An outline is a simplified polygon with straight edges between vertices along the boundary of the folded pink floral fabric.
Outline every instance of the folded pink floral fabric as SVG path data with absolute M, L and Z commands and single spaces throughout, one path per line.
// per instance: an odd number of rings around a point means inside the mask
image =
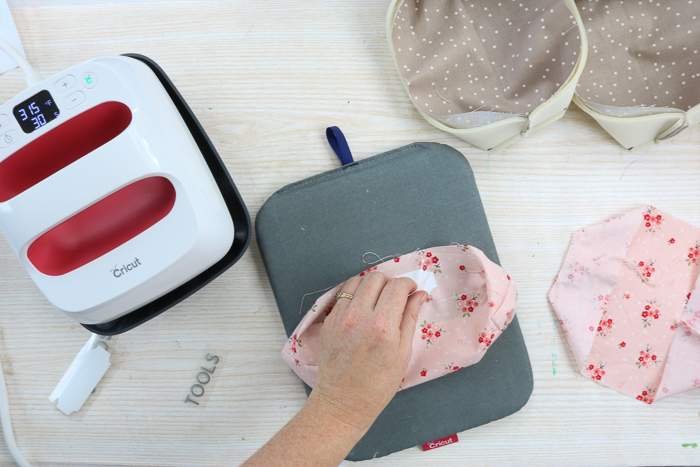
M 415 252 L 392 259 L 361 273 L 360 277 L 373 269 L 379 271 L 390 277 L 410 277 L 418 284 L 418 290 L 429 292 L 429 300 L 421 308 L 413 342 L 413 356 L 399 390 L 431 380 L 479 362 L 487 350 L 513 319 L 517 300 L 517 290 L 511 278 L 497 265 L 491 261 L 477 248 L 466 245 L 437 247 Z M 342 283 L 327 292 L 316 301 L 295 330 L 282 351 L 282 356 L 296 374 L 310 386 L 314 386 L 318 370 L 317 346 L 323 322 L 336 302 L 334 295 L 341 290 Z
M 576 360 L 577 367 L 584 376 L 648 404 L 700 386 L 700 292 L 694 292 L 700 271 L 700 229 L 655 208 L 648 206 L 575 233 L 563 266 L 548 296 Z

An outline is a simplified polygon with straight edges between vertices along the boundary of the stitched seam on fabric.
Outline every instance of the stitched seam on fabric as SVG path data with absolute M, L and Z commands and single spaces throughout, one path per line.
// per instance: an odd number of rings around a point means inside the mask
M 312 183 L 324 181 L 333 177 L 347 170 L 351 170 L 357 167 L 363 166 L 363 167 L 385 161 L 385 157 L 396 156 L 407 150 L 418 147 L 421 143 L 412 143 L 412 144 L 362 160 L 358 161 L 354 164 L 347 167 L 339 167 L 328 172 L 321 173 L 306 179 L 290 184 L 274 193 L 272 196 L 292 191 L 294 189 L 311 184 Z
M 370 166 L 386 162 L 388 158 L 398 157 L 403 153 L 410 150 L 423 147 L 423 149 L 427 149 L 424 145 L 430 145 L 427 147 L 437 147 L 453 149 L 449 146 L 438 143 L 415 142 L 406 146 L 358 161 L 347 167 L 339 167 L 329 172 L 325 172 L 291 184 L 284 187 L 272 194 L 265 204 L 271 200 L 275 196 L 292 192 L 297 189 L 314 183 L 326 181 L 335 177 L 345 171 L 361 167 L 366 169 Z M 469 163 L 464 159 L 467 164 Z

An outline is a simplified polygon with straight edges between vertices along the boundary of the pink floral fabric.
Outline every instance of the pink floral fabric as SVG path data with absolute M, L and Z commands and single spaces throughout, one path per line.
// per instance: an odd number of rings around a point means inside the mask
M 662 399 L 700 386 L 700 292 L 695 293 L 700 272 L 700 229 L 655 208 L 648 206 L 575 233 L 563 266 L 549 294 L 549 298 L 581 373 L 588 378 L 649 404 Z
M 418 284 L 418 290 L 429 292 L 429 299 L 421 308 L 413 340 L 413 356 L 398 391 L 451 373 L 479 362 L 488 349 L 513 319 L 517 300 L 516 286 L 508 275 L 477 248 L 466 245 L 437 247 L 415 252 L 395 258 L 362 272 L 360 276 L 376 269 L 389 277 L 410 277 Z M 314 386 L 318 371 L 318 341 L 323 323 L 336 302 L 334 295 L 342 289 L 341 283 L 320 297 L 306 314 L 282 350 L 282 356 L 296 374 L 310 386 Z

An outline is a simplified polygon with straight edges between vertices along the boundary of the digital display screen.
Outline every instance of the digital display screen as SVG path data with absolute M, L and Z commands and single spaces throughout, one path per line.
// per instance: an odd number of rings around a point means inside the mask
M 42 127 L 59 116 L 60 112 L 50 93 L 45 89 L 34 96 L 18 105 L 14 108 L 13 113 L 23 131 L 28 134 Z

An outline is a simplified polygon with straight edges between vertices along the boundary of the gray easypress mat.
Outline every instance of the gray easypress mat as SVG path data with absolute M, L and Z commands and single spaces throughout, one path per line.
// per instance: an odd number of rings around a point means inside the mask
M 383 256 L 408 253 L 418 248 L 446 245 L 455 242 L 477 246 L 495 263 L 499 261 L 471 168 L 463 155 L 449 146 L 433 143 L 415 143 L 286 186 L 271 196 L 258 212 L 255 228 L 258 242 L 287 336 L 291 334 L 313 302 L 322 292 L 306 298 L 302 315 L 298 312 L 304 294 L 336 285 L 368 268 L 360 258 L 369 250 Z M 363 460 L 383 456 L 473 428 L 507 416 L 523 408 L 533 389 L 532 369 L 516 315 L 512 323 L 476 365 L 399 392 L 348 456 L 348 460 Z M 429 402 L 432 416 L 428 418 L 417 416 Z

